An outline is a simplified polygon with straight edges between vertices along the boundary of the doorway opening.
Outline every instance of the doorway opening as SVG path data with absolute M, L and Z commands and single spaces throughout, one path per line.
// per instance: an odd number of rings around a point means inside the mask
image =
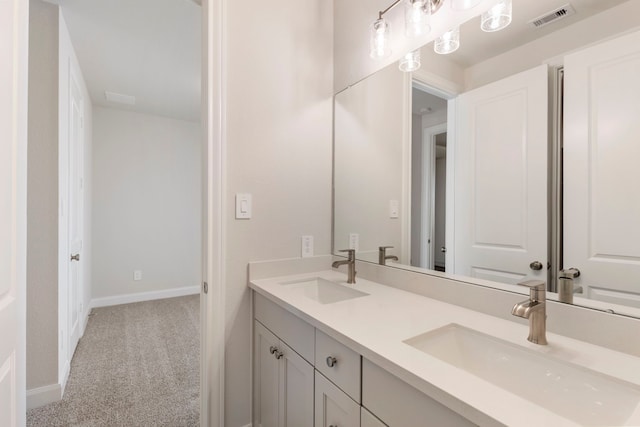
M 411 266 L 444 272 L 446 251 L 445 236 L 446 220 L 447 142 L 447 114 L 448 100 L 434 93 L 421 84 L 415 82 L 412 86 L 411 143 L 411 237 Z

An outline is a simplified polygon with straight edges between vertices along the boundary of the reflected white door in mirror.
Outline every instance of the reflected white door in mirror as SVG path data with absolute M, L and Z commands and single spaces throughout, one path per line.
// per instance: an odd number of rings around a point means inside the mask
M 638 139 L 640 132 L 640 32 L 636 32 L 566 56 L 565 60 L 564 179 L 564 266 L 578 268 L 580 276 L 574 280 L 575 284 L 582 287 L 585 297 L 609 303 L 626 305 L 640 308 L 640 195 L 636 187 L 640 181 L 640 146 Z

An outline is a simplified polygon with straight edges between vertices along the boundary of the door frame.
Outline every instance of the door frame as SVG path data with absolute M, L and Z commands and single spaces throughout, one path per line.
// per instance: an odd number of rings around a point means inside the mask
M 413 87 L 448 100 L 447 101 L 447 119 L 446 123 L 447 129 L 446 188 L 446 193 L 445 242 L 446 251 L 445 262 L 445 271 L 450 272 L 455 271 L 454 257 L 449 254 L 455 254 L 455 235 L 454 222 L 455 204 L 454 197 L 448 196 L 454 194 L 455 190 L 455 159 L 456 137 L 457 137 L 455 120 L 457 109 L 457 96 L 465 90 L 462 86 L 454 82 L 428 72 L 419 70 L 414 72 L 411 79 Z
M 225 418 L 224 410 L 225 352 L 225 279 L 226 275 L 223 255 L 226 244 L 225 222 L 226 168 L 226 136 L 225 115 L 226 95 L 225 86 L 227 74 L 222 62 L 226 52 L 225 22 L 226 14 L 225 0 L 202 0 L 202 135 L 204 171 L 203 176 L 203 249 L 202 254 L 203 282 L 207 284 L 201 292 L 201 359 L 200 379 L 201 385 L 200 402 L 200 426 L 223 427 Z M 208 292 L 203 291 L 208 286 Z
M 421 217 L 421 238 L 420 242 L 421 250 L 421 265 L 425 268 L 434 269 L 435 250 L 434 245 L 435 219 L 435 190 L 436 136 L 447 132 L 447 122 L 424 128 L 422 132 L 422 172 Z M 424 212 L 430 212 L 426 216 Z

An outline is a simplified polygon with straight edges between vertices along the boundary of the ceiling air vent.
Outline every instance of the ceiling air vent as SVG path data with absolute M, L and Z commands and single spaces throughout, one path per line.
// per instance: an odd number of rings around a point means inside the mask
M 571 4 L 566 4 L 566 5 L 545 14 L 539 17 L 529 21 L 529 25 L 535 28 L 539 28 L 556 21 L 561 19 L 572 15 L 576 13 L 575 10 Z

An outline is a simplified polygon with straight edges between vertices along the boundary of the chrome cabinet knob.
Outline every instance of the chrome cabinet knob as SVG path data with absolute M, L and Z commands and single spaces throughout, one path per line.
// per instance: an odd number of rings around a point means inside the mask
M 70 259 L 72 260 L 70 261 L 79 261 L 80 259 L 80 254 L 74 254 L 76 255 L 71 255 Z
M 447 249 L 446 251 L 446 247 L 441 247 L 440 251 L 443 253 L 446 253 Z
M 543 264 L 539 261 L 534 261 L 530 263 L 530 269 L 535 271 L 539 271 L 543 269 Z
M 332 368 L 333 367 L 337 364 L 337 360 L 336 358 L 332 356 L 328 356 L 326 359 L 326 363 L 328 367 Z
M 281 359 L 284 355 L 282 351 L 278 350 L 277 351 L 275 354 L 276 359 Z
M 277 347 L 273 346 L 271 346 L 269 350 L 271 354 L 275 354 L 278 350 Z

